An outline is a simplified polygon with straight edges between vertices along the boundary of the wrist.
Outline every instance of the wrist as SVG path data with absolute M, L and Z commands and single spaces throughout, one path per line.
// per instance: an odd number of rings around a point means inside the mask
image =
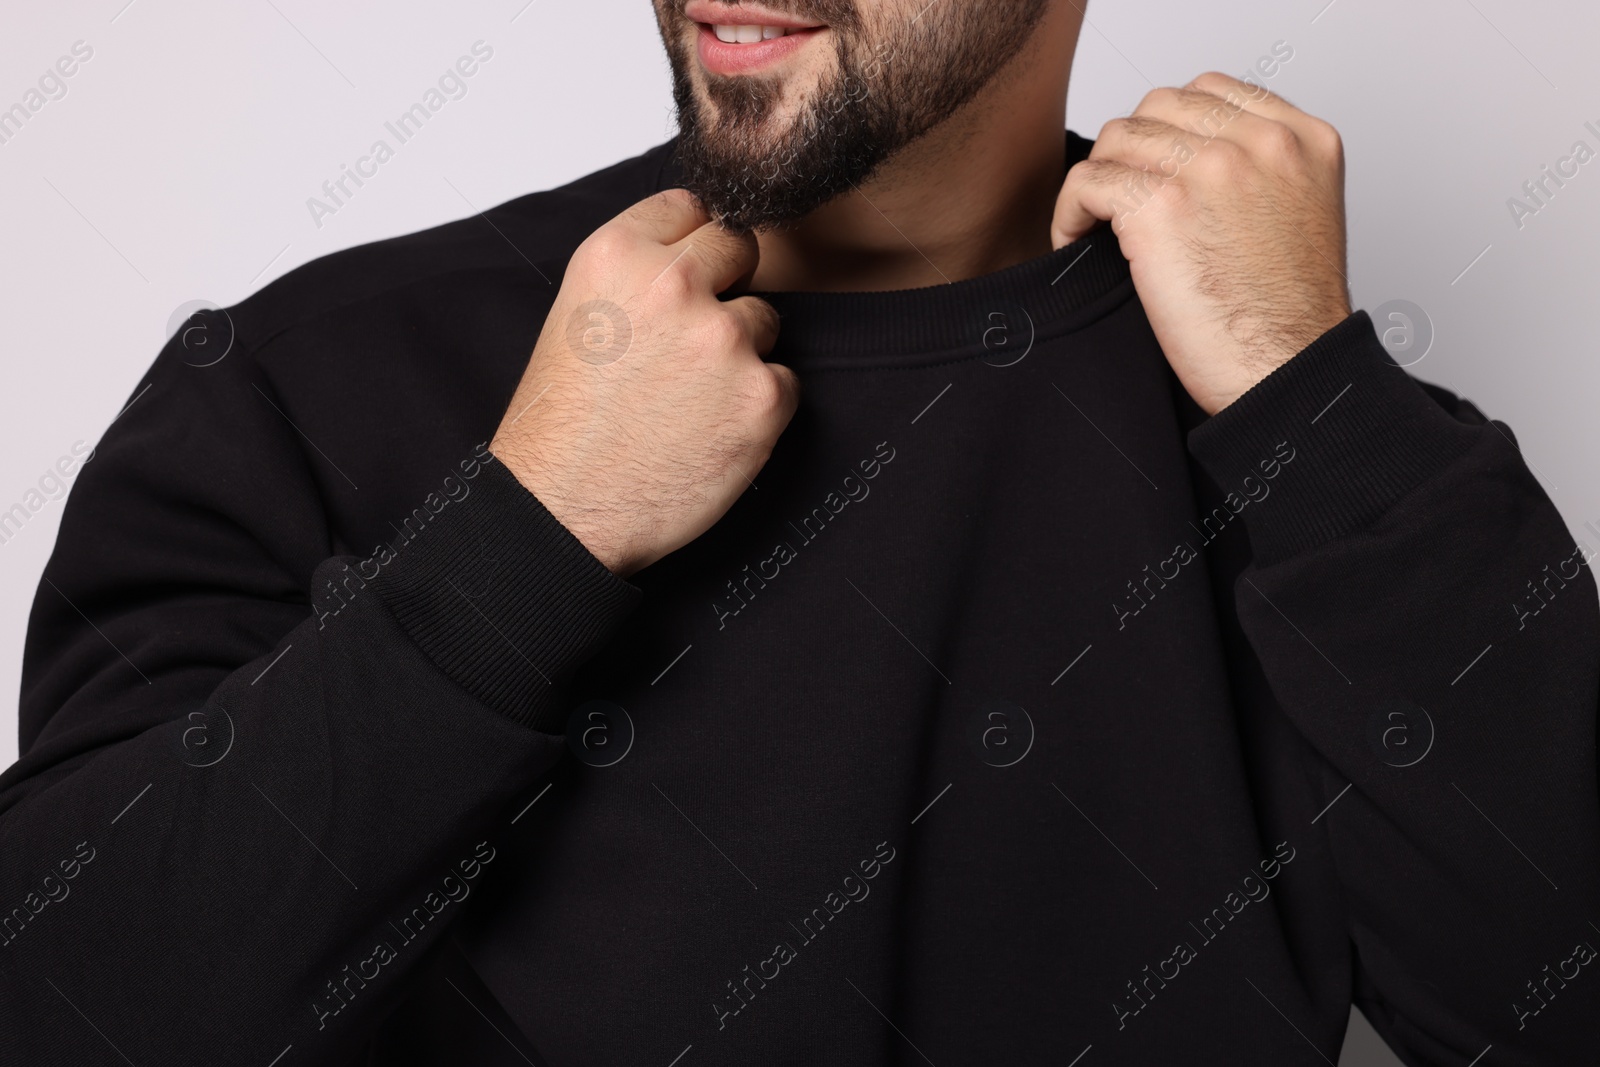
M 1321 313 L 1292 325 L 1286 324 L 1275 330 L 1275 342 L 1268 348 L 1236 356 L 1233 365 L 1235 373 L 1229 376 L 1224 386 L 1196 401 L 1208 415 L 1216 415 L 1329 333 L 1353 314 L 1347 301 L 1336 304 L 1330 303 Z
M 572 494 L 554 485 L 541 464 L 537 463 L 526 450 L 510 446 L 497 439 L 490 446 L 490 450 L 523 487 L 599 562 L 618 578 L 625 578 L 639 569 L 638 554 L 631 549 L 627 538 L 617 536 L 614 531 L 620 528 L 616 508 L 581 503 Z

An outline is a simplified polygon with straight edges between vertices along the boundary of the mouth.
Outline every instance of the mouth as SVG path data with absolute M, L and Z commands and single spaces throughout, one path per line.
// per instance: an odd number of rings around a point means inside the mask
M 697 48 L 702 67 L 709 73 L 728 76 L 755 73 L 773 68 L 791 57 L 828 31 L 828 26 L 764 10 L 752 5 L 731 6 L 714 0 L 691 0 L 684 14 L 698 25 Z

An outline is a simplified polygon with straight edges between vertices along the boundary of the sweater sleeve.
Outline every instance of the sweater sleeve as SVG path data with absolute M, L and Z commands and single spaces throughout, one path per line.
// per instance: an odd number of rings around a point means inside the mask
M 1591 966 L 1600 932 L 1600 796 L 1596 780 L 1596 714 L 1600 701 L 1600 607 L 1588 564 L 1597 549 L 1577 543 L 1524 460 L 1509 429 L 1442 389 L 1415 381 L 1388 359 L 1366 312 L 1356 312 L 1190 434 L 1189 449 L 1220 487 L 1253 496 L 1243 511 L 1254 557 L 1233 588 L 1238 615 L 1278 703 L 1323 760 L 1317 804 L 1346 900 L 1349 931 L 1359 966 L 1355 999 L 1390 1045 L 1410 1064 L 1467 1064 L 1493 1045 L 1490 1063 L 1524 1066 L 1594 1061 L 1600 1045 L 1600 967 Z M 1270 495 L 1251 489 L 1271 477 Z
M 381 565 L 339 555 L 323 498 L 332 464 L 298 434 L 261 365 L 239 355 L 212 369 L 191 368 L 169 348 L 152 369 L 148 389 L 112 426 L 76 482 L 33 609 L 25 657 L 21 757 L 0 779 L 0 1063 L 45 1067 L 91 1063 L 276 1063 L 344 1063 L 355 1056 L 480 880 L 493 871 L 499 827 L 561 755 L 562 683 L 633 608 L 640 591 L 612 575 L 485 451 L 467 493 L 439 512 L 420 537 Z

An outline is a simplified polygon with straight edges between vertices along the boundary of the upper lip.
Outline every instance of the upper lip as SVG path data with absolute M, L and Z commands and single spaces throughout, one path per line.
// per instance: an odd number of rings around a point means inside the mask
M 713 25 L 755 25 L 780 27 L 788 29 L 806 29 L 822 27 L 823 23 L 801 19 L 792 16 L 775 13 L 758 5 L 747 4 L 731 5 L 714 0 L 692 0 L 685 8 L 685 16 L 698 23 Z

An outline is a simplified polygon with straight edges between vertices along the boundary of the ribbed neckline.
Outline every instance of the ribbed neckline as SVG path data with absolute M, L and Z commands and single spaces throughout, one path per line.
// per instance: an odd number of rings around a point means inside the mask
M 812 369 L 858 369 L 923 366 L 972 358 L 1005 359 L 1011 350 L 1080 328 L 1126 300 L 1133 292 L 1128 266 L 1109 227 L 1103 224 L 1077 241 L 1045 255 L 971 279 L 913 289 L 873 292 L 753 292 L 773 305 L 782 318 L 778 342 L 769 360 Z M 656 191 L 676 186 L 682 180 L 674 140 L 669 145 L 656 181 Z M 1093 142 L 1064 130 L 1067 167 L 1087 157 Z

